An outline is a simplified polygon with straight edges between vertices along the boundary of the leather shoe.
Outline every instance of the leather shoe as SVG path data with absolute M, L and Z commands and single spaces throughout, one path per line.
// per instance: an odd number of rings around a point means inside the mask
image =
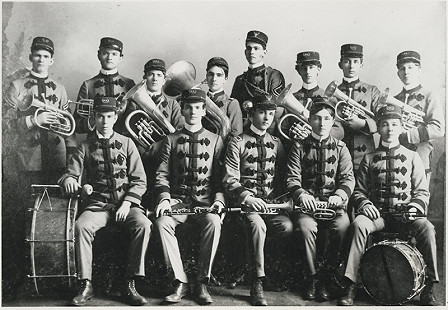
M 86 304 L 87 300 L 91 299 L 94 295 L 93 290 L 93 286 L 91 281 L 87 279 L 82 279 L 84 280 L 80 280 L 80 289 L 77 295 L 72 299 L 71 304 L 77 306 L 83 306 Z
M 196 301 L 201 305 L 205 305 L 210 304 L 213 302 L 212 298 L 209 293 L 205 284 L 200 282 L 198 282 L 195 286 L 194 290 L 196 298 Z
M 316 280 L 313 276 L 310 280 L 309 278 L 308 281 L 306 281 L 304 294 L 303 295 L 304 300 L 314 300 L 316 296 Z
M 337 305 L 344 306 L 352 306 L 354 301 L 356 289 L 355 283 L 349 285 L 346 295 L 338 299 L 337 304 Z
M 259 278 L 252 283 L 250 293 L 251 300 L 251 304 L 254 306 L 267 306 L 267 302 L 264 296 L 262 280 Z
M 178 281 L 176 285 L 174 287 L 174 292 L 171 294 L 165 297 L 165 301 L 168 302 L 172 303 L 176 303 L 180 302 L 182 298 L 186 296 L 188 294 L 189 288 L 188 283 L 185 283 Z
M 330 294 L 329 294 L 326 281 L 322 280 L 318 282 L 316 286 L 316 297 L 315 295 L 316 300 L 322 302 L 331 300 L 330 299 Z
M 425 287 L 422 291 L 420 295 L 420 305 L 427 306 L 438 306 L 439 304 L 433 292 L 433 283 L 427 283 Z
M 129 280 L 126 280 L 126 288 L 125 297 L 129 305 L 136 306 L 138 306 L 143 305 L 147 303 L 147 300 L 142 296 L 138 293 L 135 287 L 135 280 L 131 279 L 127 279 Z

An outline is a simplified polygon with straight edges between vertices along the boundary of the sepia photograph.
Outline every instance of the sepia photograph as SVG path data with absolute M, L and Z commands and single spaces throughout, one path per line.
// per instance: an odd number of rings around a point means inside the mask
M 145 1 L 2 1 L 2 196 L 1 307 L 121 307 L 138 306 L 163 307 L 184 306 L 239 307 L 266 306 L 332 307 L 446 306 L 446 193 L 447 1 L 357 1 L 149 0 Z

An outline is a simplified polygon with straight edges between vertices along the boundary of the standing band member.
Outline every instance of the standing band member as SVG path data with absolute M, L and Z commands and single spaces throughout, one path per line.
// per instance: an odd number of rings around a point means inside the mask
M 252 306 L 267 306 L 263 291 L 263 281 L 265 277 L 264 264 L 264 249 L 266 233 L 278 237 L 277 242 L 282 245 L 287 245 L 288 238 L 292 232 L 292 224 L 288 214 L 268 215 L 259 214 L 267 211 L 265 204 L 281 194 L 283 179 L 280 164 L 284 163 L 285 156 L 283 147 L 279 139 L 266 132 L 273 121 L 276 108 L 274 101 L 261 97 L 255 97 L 249 116 L 251 123 L 250 127 L 245 129 L 243 134 L 232 138 L 228 146 L 225 163 L 225 175 L 223 181 L 224 187 L 228 195 L 232 199 L 235 206 L 242 206 L 252 212 L 243 215 L 251 239 L 247 242 L 250 250 L 251 272 L 251 289 L 250 293 Z
M 162 143 L 160 151 L 161 163 L 157 170 L 155 187 L 158 194 L 155 212 L 158 218 L 155 223 L 160 235 L 166 264 L 173 269 L 175 279 L 173 293 L 165 297 L 165 302 L 178 303 L 189 292 L 188 279 L 184 270 L 176 235 L 176 226 L 192 220 L 201 229 L 197 275 L 194 290 L 196 299 L 199 304 L 209 304 L 213 302 L 206 286 L 210 279 L 213 262 L 217 249 L 221 232 L 221 220 L 219 214 L 225 206 L 224 195 L 221 190 L 223 141 L 221 137 L 203 128 L 201 122 L 206 113 L 205 104 L 206 93 L 202 90 L 193 88 L 182 92 L 181 101 L 181 110 L 185 120 L 185 127 L 165 137 Z M 165 212 L 170 212 L 175 204 L 185 205 L 189 208 L 200 207 L 209 208 L 216 211 L 190 215 L 164 215 Z
M 64 190 L 70 194 L 76 193 L 80 187 L 78 180 L 82 175 L 86 177 L 86 183 L 91 184 L 94 191 L 89 197 L 88 204 L 75 223 L 75 244 L 80 291 L 71 301 L 72 305 L 80 306 L 85 305 L 87 300 L 93 297 L 92 272 L 92 245 L 96 232 L 112 221 L 124 226 L 124 230 L 129 236 L 130 242 L 126 273 L 126 286 L 125 299 L 131 305 L 143 305 L 148 301 L 135 290 L 135 278 L 145 276 L 145 255 L 150 236 L 152 223 L 146 216 L 145 211 L 140 204 L 142 196 L 146 189 L 146 178 L 138 151 L 133 141 L 129 138 L 114 132 L 113 127 L 117 119 L 117 100 L 112 97 L 95 98 L 93 107 L 96 131 L 94 136 L 89 138 L 81 143 L 69 164 L 67 173 L 60 178 L 59 183 Z

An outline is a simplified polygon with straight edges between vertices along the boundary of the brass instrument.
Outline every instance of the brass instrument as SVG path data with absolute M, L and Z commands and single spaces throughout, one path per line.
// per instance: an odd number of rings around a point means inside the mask
M 392 217 L 396 219 L 409 218 L 409 217 L 418 218 L 425 218 L 428 216 L 425 214 L 413 214 L 407 210 L 407 205 L 403 204 L 399 204 L 389 208 L 381 208 L 381 206 L 378 210 L 383 217 Z
M 337 213 L 335 210 L 328 208 L 328 202 L 318 201 L 316 201 L 317 206 L 318 206 L 314 211 L 308 210 L 305 206 L 301 205 L 298 210 L 299 212 L 310 215 L 317 220 L 322 220 L 327 221 L 332 220 L 338 215 L 341 213 Z
M 225 208 L 225 212 L 237 212 L 243 214 L 251 213 L 253 212 L 266 215 L 274 215 L 279 214 L 283 211 L 292 212 L 294 208 L 293 202 L 291 198 L 288 202 L 282 203 L 270 203 L 266 204 L 267 212 L 255 211 L 249 210 L 243 206 L 244 207 L 229 208 Z
M 195 81 L 196 75 L 195 66 L 187 61 L 182 60 L 175 63 L 168 68 L 166 72 L 166 82 L 163 89 L 164 93 L 173 97 L 180 95 L 182 91 L 193 88 L 197 88 L 206 83 L 206 79 L 197 85 Z M 207 114 L 205 118 L 215 129 L 215 133 L 219 134 L 225 142 L 230 130 L 230 120 L 210 98 L 206 97 L 206 112 Z
M 367 119 L 368 118 L 374 118 L 374 113 L 364 107 L 346 95 L 337 88 L 337 81 L 332 81 L 327 87 L 325 91 L 325 96 L 329 98 L 333 96 L 340 100 L 337 103 L 335 107 L 336 116 L 342 121 L 346 121 L 354 115 L 356 115 L 361 118 Z
M 402 118 L 403 128 L 406 130 L 417 127 L 419 123 L 424 123 L 425 113 L 412 107 L 412 106 L 408 105 L 389 95 L 389 89 L 387 88 L 381 95 L 379 99 L 379 105 L 380 107 L 384 105 L 391 104 L 400 107 L 402 110 Z
M 292 84 L 289 84 L 279 95 L 276 99 L 277 106 L 284 107 L 289 113 L 281 117 L 277 123 L 277 127 L 280 134 L 286 139 L 290 140 L 292 139 L 297 141 L 304 137 L 308 136 L 312 131 L 312 129 L 307 120 L 309 117 L 309 111 L 291 94 L 290 89 Z M 291 123 L 298 127 L 298 130 L 303 134 L 300 136 L 293 132 L 291 130 L 293 126 L 290 127 L 287 134 L 284 133 L 282 127 L 283 121 L 288 118 L 292 118 L 292 122 Z
M 76 113 L 82 117 L 87 118 L 93 115 L 93 99 L 81 99 L 81 100 L 77 102 L 77 101 L 68 100 L 68 104 L 75 104 L 76 106 Z
M 143 80 L 136 85 L 125 94 L 122 101 L 133 100 L 144 110 L 137 110 L 130 113 L 125 120 L 125 125 L 128 131 L 137 142 L 147 150 L 153 143 L 159 142 L 164 136 L 175 132 L 175 129 L 158 108 L 146 90 L 146 80 Z
M 37 126 L 41 128 L 62 136 L 70 136 L 74 134 L 75 128 L 75 121 L 72 115 L 69 111 L 62 110 L 55 107 L 39 100 L 34 98 L 34 94 L 30 94 L 25 96 L 23 100 L 17 102 L 17 108 L 21 111 L 27 111 L 31 107 L 35 107 L 37 108 L 34 114 L 34 119 L 36 119 L 39 114 L 43 112 L 49 112 L 56 116 L 58 122 L 45 125 L 41 125 L 36 122 Z M 42 94 L 42 98 L 45 98 L 44 94 Z

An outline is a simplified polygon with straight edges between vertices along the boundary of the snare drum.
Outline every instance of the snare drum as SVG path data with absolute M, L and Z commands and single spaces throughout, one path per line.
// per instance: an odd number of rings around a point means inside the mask
M 32 184 L 32 191 L 35 201 L 34 207 L 28 210 L 33 213 L 30 228 L 26 240 L 30 245 L 31 274 L 27 276 L 33 280 L 35 288 L 37 294 L 41 294 L 39 290 L 51 287 L 64 288 L 70 288 L 75 285 L 77 276 L 74 244 L 75 240 L 74 231 L 75 218 L 77 210 L 78 198 L 69 198 L 63 197 L 59 185 L 36 185 Z
M 392 241 L 388 240 L 375 244 L 366 251 L 361 259 L 360 274 L 363 286 L 369 295 L 378 302 L 384 305 L 400 305 L 410 300 L 418 294 L 424 287 L 426 265 L 420 252 L 406 242 L 402 241 Z

